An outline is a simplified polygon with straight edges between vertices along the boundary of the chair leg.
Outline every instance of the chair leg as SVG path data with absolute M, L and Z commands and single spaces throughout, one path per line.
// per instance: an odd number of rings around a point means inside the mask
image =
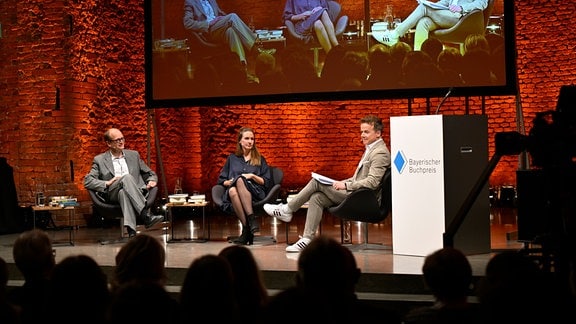
M 114 244 L 127 242 L 129 238 L 125 236 L 124 235 L 124 219 L 123 217 L 119 217 L 120 229 L 120 235 L 118 238 L 114 239 L 105 240 L 100 238 L 99 243 L 102 245 Z
M 351 251 L 355 252 L 359 252 L 367 250 L 391 250 L 391 247 L 386 246 L 382 244 L 375 244 L 377 243 L 370 244 L 368 240 L 368 233 L 369 223 L 367 222 L 362 222 L 363 228 L 363 240 L 362 244 L 354 245 L 347 245 L 347 246 Z

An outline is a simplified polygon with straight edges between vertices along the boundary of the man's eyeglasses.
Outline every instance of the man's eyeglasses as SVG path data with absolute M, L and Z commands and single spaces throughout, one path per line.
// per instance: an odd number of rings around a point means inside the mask
M 110 143 L 114 143 L 118 144 L 123 142 L 126 140 L 124 139 L 126 138 L 122 137 L 114 140 L 109 140 Z

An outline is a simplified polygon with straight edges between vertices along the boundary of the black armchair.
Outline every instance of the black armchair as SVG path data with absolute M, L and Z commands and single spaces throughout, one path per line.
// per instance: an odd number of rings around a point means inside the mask
M 190 55 L 193 58 L 204 59 L 208 59 L 217 55 L 221 55 L 230 51 L 231 50 L 223 45 L 225 44 L 213 43 L 207 40 L 201 33 L 190 31 L 190 37 L 189 41 Z
M 88 190 L 90 197 L 92 201 L 93 212 L 95 217 L 98 217 L 103 220 L 106 219 L 114 219 L 119 220 L 120 226 L 120 237 L 116 239 L 110 240 L 106 240 L 100 239 L 99 242 L 103 245 L 107 244 L 120 243 L 125 242 L 127 238 L 124 234 L 124 220 L 121 208 L 119 204 L 111 204 L 105 201 L 97 192 L 92 190 Z M 146 204 L 147 208 L 152 207 L 154 204 L 158 191 L 158 187 L 152 187 L 149 191 Z
M 467 36 L 473 34 L 485 34 L 486 29 L 490 15 L 493 9 L 495 0 L 489 0 L 487 7 L 483 10 L 478 10 L 480 9 L 473 10 L 462 17 L 455 25 L 450 28 L 444 29 L 439 29 L 432 31 L 430 36 L 438 39 L 443 42 L 456 44 L 460 44 L 460 50 L 461 54 L 464 54 L 464 43 Z
M 381 196 L 380 204 L 378 201 L 375 191 L 367 188 L 361 188 L 350 193 L 340 204 L 328 208 L 328 212 L 340 218 L 342 223 L 341 230 L 344 231 L 344 222 L 349 221 L 356 221 L 363 222 L 364 228 L 363 232 L 364 236 L 364 243 L 360 246 L 360 250 L 375 249 L 389 249 L 379 244 L 368 244 L 368 223 L 378 223 L 384 221 L 391 213 L 392 205 L 391 182 L 391 168 L 388 167 L 383 177 L 380 190 Z
M 282 169 L 275 167 L 270 167 L 270 171 L 273 179 L 273 184 L 271 188 L 267 194 L 264 199 L 253 203 L 253 207 L 255 215 L 258 216 L 262 213 L 263 209 L 263 205 L 267 203 L 276 203 L 276 201 L 279 197 L 281 188 L 281 184 L 283 179 L 283 173 Z M 212 187 L 211 195 L 212 193 L 212 199 L 215 205 L 220 209 L 222 205 L 222 197 L 226 189 L 223 185 L 216 185 Z M 271 241 L 273 243 L 277 242 L 275 236 L 255 236 L 254 239 L 255 242 Z M 228 237 L 229 242 L 236 237 Z

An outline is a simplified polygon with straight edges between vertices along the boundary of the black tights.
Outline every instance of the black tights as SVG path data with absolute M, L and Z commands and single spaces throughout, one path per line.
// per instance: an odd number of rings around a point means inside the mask
M 246 217 L 253 214 L 252 200 L 252 196 L 249 190 L 247 189 L 244 178 L 240 177 L 235 183 L 235 186 L 229 189 L 229 197 L 236 215 L 242 224 L 242 225 L 246 225 Z

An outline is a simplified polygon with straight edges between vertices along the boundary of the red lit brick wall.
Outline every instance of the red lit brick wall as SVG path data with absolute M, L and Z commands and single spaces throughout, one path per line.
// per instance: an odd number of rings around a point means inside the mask
M 237 129 L 241 126 L 255 126 L 258 146 L 270 163 L 285 169 L 285 188 L 300 188 L 308 179 L 311 170 L 337 178 L 349 177 L 363 149 L 359 140 L 358 119 L 369 113 L 379 114 L 386 121 L 385 140 L 389 145 L 389 117 L 408 115 L 408 100 L 383 100 L 244 105 L 213 107 L 166 108 L 148 111 L 144 108 L 144 13 L 142 0 L 104 1 L 96 0 L 70 1 L 2 0 L 0 4 L 2 35 L 0 39 L 0 153 L 13 168 L 20 204 L 31 204 L 37 182 L 43 184 L 47 195 L 74 195 L 80 200 L 79 223 L 91 213 L 89 199 L 82 185 L 82 178 L 89 170 L 92 157 L 107 148 L 101 139 L 103 131 L 112 126 L 121 128 L 127 139 L 127 147 L 139 150 L 145 160 L 150 153 L 152 167 L 162 176 L 170 193 L 174 189 L 175 177 L 183 177 L 184 192 L 198 191 L 209 193 L 226 156 L 234 150 Z M 560 86 L 573 83 L 576 75 L 573 35 L 575 3 L 570 1 L 526 0 L 516 2 L 516 33 L 520 98 L 527 131 L 536 112 L 554 108 Z M 279 26 L 283 1 L 242 0 L 236 1 L 220 0 L 222 7 L 246 17 L 253 16 L 256 26 Z M 496 132 L 516 130 L 516 102 L 513 96 L 486 97 L 486 112 L 489 117 L 490 152 L 493 152 L 493 137 Z M 489 185 L 515 184 L 516 157 L 504 157 L 492 174 Z M 405 17 L 412 9 L 402 0 L 372 3 L 373 12 L 384 11 L 382 5 L 393 4 L 396 16 Z M 362 19 L 364 9 L 358 0 L 341 0 L 343 10 L 353 19 Z M 444 114 L 464 114 L 464 98 L 452 97 L 443 106 Z M 412 115 L 427 114 L 425 99 L 416 99 L 412 104 Z M 481 98 L 472 97 L 469 102 L 471 114 L 480 114 Z M 263 17 L 252 14 L 263 7 L 279 15 Z M 60 106 L 56 109 L 56 88 L 60 89 Z M 431 98 L 433 108 L 441 98 Z M 181 6 L 183 1 L 165 1 Z

